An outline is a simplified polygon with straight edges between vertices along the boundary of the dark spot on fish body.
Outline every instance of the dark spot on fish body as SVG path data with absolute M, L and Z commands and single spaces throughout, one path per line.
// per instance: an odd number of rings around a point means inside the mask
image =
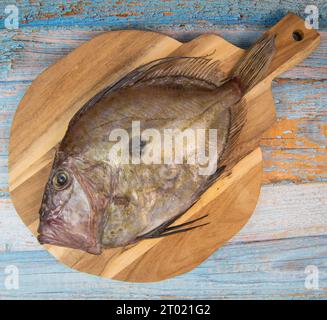
M 147 141 L 143 140 L 138 137 L 132 137 L 134 138 L 130 139 L 129 146 L 129 152 L 131 157 L 141 157 L 144 153 L 144 149 L 147 143 Z
M 125 196 L 115 196 L 113 199 L 113 203 L 118 206 L 122 206 L 124 207 L 128 206 L 128 205 L 130 202 L 129 198 Z

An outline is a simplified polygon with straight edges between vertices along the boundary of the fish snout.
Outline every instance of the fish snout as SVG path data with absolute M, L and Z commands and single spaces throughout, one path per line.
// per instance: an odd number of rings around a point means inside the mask
M 44 219 L 40 221 L 38 229 L 38 234 L 39 234 L 37 238 L 40 244 L 47 244 L 66 247 L 83 250 L 89 253 L 96 254 L 96 255 L 101 254 L 101 245 L 98 243 L 89 243 L 86 238 L 84 238 L 69 232 L 62 227 L 60 223 L 53 219 Z
M 38 240 L 41 244 L 50 243 L 54 243 L 55 241 L 55 237 L 56 233 L 54 231 L 53 222 L 51 221 L 54 221 L 50 219 L 44 220 L 46 219 L 40 219 L 40 221 L 39 226 L 37 231 L 39 235 L 38 236 Z

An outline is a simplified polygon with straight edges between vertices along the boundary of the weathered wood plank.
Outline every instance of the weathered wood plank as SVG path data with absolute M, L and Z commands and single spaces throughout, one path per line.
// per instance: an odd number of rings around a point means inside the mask
M 311 236 L 327 235 L 327 217 L 326 213 L 327 201 L 327 184 L 316 184 L 292 185 L 269 185 L 262 188 L 261 193 L 257 207 L 252 217 L 243 229 L 235 236 L 230 241 L 230 243 L 251 242 L 255 241 L 274 240 L 284 238 Z M 42 248 L 20 219 L 15 210 L 10 200 L 1 200 L 0 205 L 1 218 L 0 219 L 0 252 L 8 251 L 16 251 L 39 250 Z
M 305 18 L 305 8 L 309 3 L 305 0 L 292 1 L 286 0 L 277 1 L 273 0 L 256 1 L 246 0 L 236 2 L 231 0 L 219 1 L 209 0 L 202 0 L 180 1 L 176 0 L 168 1 L 163 0 L 155 1 L 146 0 L 140 1 L 108 1 L 96 0 L 90 1 L 84 0 L 65 2 L 58 0 L 33 1 L 23 0 L 17 2 L 20 12 L 20 21 L 23 25 L 36 26 L 59 26 L 82 25 L 95 26 L 136 27 L 140 25 L 149 27 L 167 25 L 175 25 L 186 28 L 196 27 L 197 29 L 219 24 L 228 28 L 235 25 L 239 28 L 245 28 L 249 26 L 264 26 L 273 25 L 290 11 Z M 320 10 L 320 27 L 327 26 L 326 5 L 325 0 L 317 0 L 313 2 Z M 6 3 L 0 3 L 0 18 L 5 18 L 3 9 Z
M 59 263 L 45 251 L 9 252 L 0 255 L 0 299 L 10 298 L 47 299 L 131 299 L 189 299 L 193 298 L 202 299 L 214 299 L 231 298 L 248 299 L 252 298 L 261 299 L 287 299 L 302 298 L 327 299 L 327 237 L 314 237 L 296 238 L 264 242 L 251 242 L 244 244 L 234 243 L 223 247 L 197 268 L 186 274 L 162 282 L 141 284 L 120 282 L 100 278 L 73 271 Z M 18 267 L 19 274 L 19 290 L 7 290 L 5 286 L 5 268 L 9 265 Z M 309 290 L 305 287 L 306 267 L 315 265 L 319 271 L 319 289 Z
M 257 206 L 251 218 L 243 229 L 231 239 L 230 243 L 249 242 L 271 240 L 286 238 L 309 237 L 327 234 L 327 216 L 326 212 L 327 204 L 327 184 L 323 183 L 296 185 L 292 184 L 288 185 L 271 185 L 263 186 L 261 192 Z
M 111 29 L 109 28 L 103 28 L 95 29 L 90 27 L 85 29 L 54 29 L 25 28 L 10 32 L 4 30 L 0 31 L 0 81 L 31 81 L 41 72 L 46 68 L 86 41 L 103 32 Z M 304 79 L 327 79 L 327 71 L 325 66 L 327 65 L 327 32 L 321 32 L 321 45 L 313 52 L 311 56 L 293 69 L 282 75 L 283 78 Z M 181 41 L 188 41 L 203 33 L 208 32 L 218 34 L 234 44 L 246 49 L 251 44 L 262 34 L 262 31 L 250 30 L 241 31 L 233 30 L 222 30 L 217 27 L 211 29 L 200 31 L 185 31 L 165 29 L 161 31 Z M 113 57 L 108 57 L 108 59 L 113 59 Z
M 280 79 L 273 87 L 273 94 L 275 99 L 277 111 L 277 122 L 264 136 L 261 142 L 263 149 L 265 173 L 264 176 L 264 183 L 285 182 L 289 181 L 300 183 L 314 181 L 327 181 L 327 98 L 327 87 L 325 82 L 308 80 L 309 81 L 292 81 L 284 79 Z

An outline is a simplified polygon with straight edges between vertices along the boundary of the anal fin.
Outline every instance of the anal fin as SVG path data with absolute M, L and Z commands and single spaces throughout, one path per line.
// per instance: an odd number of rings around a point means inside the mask
M 179 225 L 169 227 L 179 216 L 169 221 L 164 223 L 158 227 L 151 231 L 138 237 L 137 241 L 138 240 L 155 238 L 159 238 L 164 237 L 175 234 L 190 231 L 209 224 L 209 222 L 185 228 L 182 227 L 184 227 L 192 224 L 193 223 L 208 217 L 208 215 L 204 215 L 200 217 L 181 224 Z

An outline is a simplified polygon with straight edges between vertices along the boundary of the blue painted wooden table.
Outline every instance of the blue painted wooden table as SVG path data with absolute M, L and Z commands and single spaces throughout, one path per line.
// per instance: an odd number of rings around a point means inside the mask
M 73 271 L 57 262 L 37 242 L 20 220 L 9 197 L 7 166 L 9 132 L 15 110 L 27 88 L 40 72 L 78 46 L 101 32 L 117 29 L 144 29 L 163 32 L 185 42 L 202 33 L 217 33 L 240 47 L 246 47 L 255 41 L 264 30 L 275 23 L 290 10 L 304 18 L 307 1 L 276 1 L 272 0 L 216 1 L 76 1 L 42 0 L 26 0 L 16 1 L 19 17 L 19 28 L 15 30 L 5 29 L 5 20 L 9 14 L 5 12 L 6 0 L 0 2 L 0 235 L 0 298 L 60 298 L 111 299 L 224 298 L 307 298 L 318 299 L 327 297 L 327 89 L 327 4 L 324 0 L 311 2 L 319 8 L 319 28 L 322 38 L 321 46 L 305 61 L 276 80 L 272 86 L 277 110 L 277 123 L 263 138 L 261 143 L 264 153 L 264 184 L 256 211 L 244 229 L 205 262 L 190 273 L 158 283 L 134 284 L 107 280 Z

